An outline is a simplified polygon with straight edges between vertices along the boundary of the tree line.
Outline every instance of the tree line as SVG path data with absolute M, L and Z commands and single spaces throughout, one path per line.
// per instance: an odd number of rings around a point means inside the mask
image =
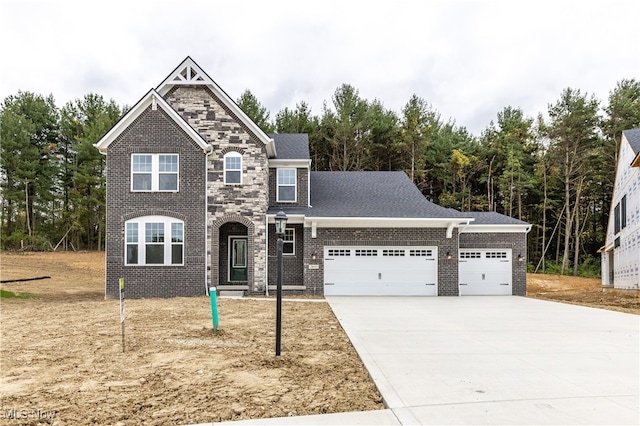
M 640 81 L 625 78 L 616 84 L 605 103 L 579 89 L 565 88 L 545 112 L 530 118 L 518 107 L 508 106 L 502 109 L 479 136 L 475 136 L 451 119 L 444 120 L 435 107 L 419 96 L 413 95 L 399 112 L 385 108 L 382 101 L 363 99 L 356 88 L 347 84 L 340 85 L 318 115 L 314 114 L 306 102 L 301 101 L 293 108 L 282 108 L 272 120 L 270 113 L 248 89 L 236 102 L 265 132 L 308 133 L 313 170 L 403 170 L 428 199 L 443 206 L 466 211 L 495 211 L 533 224 L 528 237 L 528 260 L 532 270 L 577 274 L 581 271 L 599 272 L 598 248 L 604 243 L 614 183 L 618 151 L 623 130 L 640 127 Z M 0 172 L 2 249 L 102 249 L 104 245 L 105 161 L 93 145 L 128 109 L 92 93 L 60 108 L 56 107 L 52 96 L 45 97 L 29 92 L 21 92 L 5 99 L 0 109 Z

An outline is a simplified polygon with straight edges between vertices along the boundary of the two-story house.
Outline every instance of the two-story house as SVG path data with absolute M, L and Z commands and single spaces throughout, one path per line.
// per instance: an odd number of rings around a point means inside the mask
M 288 217 L 283 249 L 284 291 L 295 294 L 328 295 L 415 295 L 526 294 L 526 235 L 531 225 L 496 213 L 463 213 L 429 202 L 403 172 L 312 172 L 307 135 L 301 134 L 265 134 L 189 56 L 157 88 L 149 90 L 96 145 L 107 157 L 106 297 L 117 297 L 119 277 L 126 278 L 128 297 L 165 297 L 205 295 L 211 285 L 222 291 L 241 291 L 246 294 L 266 294 L 276 286 L 276 241 L 273 216 L 282 209 Z
M 640 129 L 623 130 L 618 158 L 611 210 L 609 218 L 605 245 L 600 249 L 602 266 L 602 284 L 604 288 L 631 289 L 640 290 Z

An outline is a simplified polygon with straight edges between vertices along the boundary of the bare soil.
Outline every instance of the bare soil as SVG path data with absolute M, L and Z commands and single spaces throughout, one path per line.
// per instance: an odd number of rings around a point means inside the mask
M 608 289 L 603 291 L 600 278 L 588 278 L 541 274 L 527 274 L 527 296 L 531 297 L 605 309 L 635 314 L 640 314 L 640 293 L 636 291 L 627 291 Z
M 118 300 L 104 300 L 104 253 L 5 253 L 0 255 L 2 280 L 52 276 L 48 279 L 1 284 L 0 288 L 17 293 L 28 292 L 37 297 L 29 299 L 2 299 L 0 306 L 1 327 L 0 354 L 0 424 L 16 425 L 27 424 L 88 425 L 92 424 L 147 425 L 185 424 L 244 419 L 383 409 L 382 400 L 357 354 L 325 301 L 296 300 L 283 302 L 282 355 L 275 357 L 275 304 L 273 299 L 255 300 L 219 299 L 220 329 L 213 334 L 209 297 L 162 299 L 125 300 L 125 353 L 122 349 Z

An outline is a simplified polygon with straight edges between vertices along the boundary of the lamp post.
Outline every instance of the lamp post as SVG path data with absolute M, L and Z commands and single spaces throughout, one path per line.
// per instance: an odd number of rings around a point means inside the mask
M 286 214 L 282 211 L 279 211 L 275 217 L 275 231 L 278 238 L 277 243 L 277 289 L 276 322 L 276 356 L 280 356 L 281 350 L 281 327 L 282 295 L 282 281 L 283 259 L 283 237 L 285 233 L 287 218 Z

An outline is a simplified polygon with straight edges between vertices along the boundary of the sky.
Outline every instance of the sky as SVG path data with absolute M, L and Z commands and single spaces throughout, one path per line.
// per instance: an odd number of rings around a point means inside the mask
M 335 90 L 344 83 L 354 86 L 364 99 L 379 99 L 385 107 L 399 113 L 414 93 L 429 103 L 445 121 L 451 120 L 478 136 L 505 106 L 520 107 L 530 118 L 546 112 L 568 86 L 605 101 L 621 79 L 640 79 L 640 0 L 567 1 L 527 0 L 494 1 L 478 0 L 368 0 L 245 1 L 229 0 L 155 0 L 63 1 L 0 0 L 0 34 L 2 57 L 0 68 L 0 101 L 23 90 L 54 97 L 58 107 L 94 92 L 121 105 L 133 105 L 150 89 L 161 83 L 188 55 L 235 101 L 248 88 L 275 118 L 276 112 L 305 100 L 314 114 L 321 115 L 325 101 L 330 108 Z

